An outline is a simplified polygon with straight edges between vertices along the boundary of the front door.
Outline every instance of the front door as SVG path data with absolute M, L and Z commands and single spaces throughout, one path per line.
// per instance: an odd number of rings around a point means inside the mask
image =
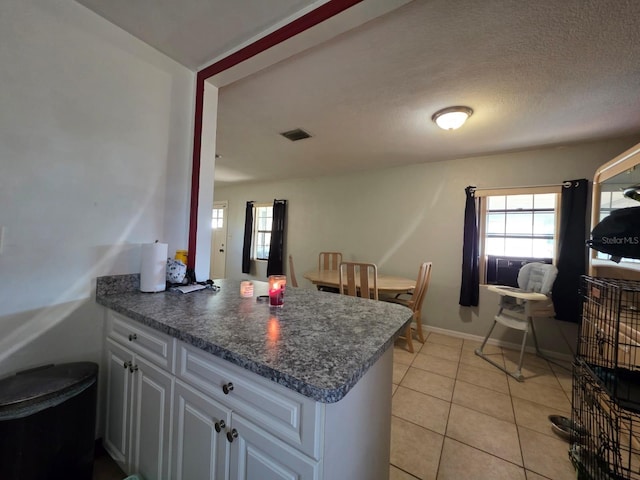
M 226 254 L 227 232 L 227 215 L 228 201 L 222 201 L 220 202 L 214 202 L 212 213 L 212 236 L 210 274 L 210 279 L 218 279 L 225 278 Z

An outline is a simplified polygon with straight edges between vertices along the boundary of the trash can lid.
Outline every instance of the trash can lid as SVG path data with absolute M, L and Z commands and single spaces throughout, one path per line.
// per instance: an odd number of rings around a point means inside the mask
M 19 372 L 12 376 L 0 380 L 0 420 L 19 418 L 36 413 L 41 410 L 54 406 L 82 392 L 96 381 L 98 365 L 92 362 L 77 362 L 54 365 L 47 365 Z

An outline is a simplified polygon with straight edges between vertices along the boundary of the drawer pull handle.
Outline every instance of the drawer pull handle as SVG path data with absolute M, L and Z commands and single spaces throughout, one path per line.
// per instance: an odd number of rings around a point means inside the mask
M 235 428 L 230 431 L 228 431 L 226 435 L 229 442 L 232 443 L 234 439 L 238 437 L 238 433 L 236 429 Z
M 220 420 L 219 422 L 215 422 L 214 426 L 217 433 L 220 433 L 222 429 L 226 428 L 226 424 L 224 420 Z
M 133 372 L 138 371 L 139 367 L 136 365 L 131 365 L 131 362 L 130 362 L 129 369 L 132 374 Z
M 130 342 L 131 341 L 136 340 L 137 338 L 137 334 L 133 333 L 135 334 L 129 334 L 128 338 Z
M 123 365 L 124 367 L 124 369 L 130 368 L 130 367 L 132 363 L 131 361 L 125 361 Z
M 222 389 L 224 393 L 225 394 L 229 394 L 229 392 L 233 391 L 234 387 L 233 383 L 231 382 L 228 383 L 223 385 Z

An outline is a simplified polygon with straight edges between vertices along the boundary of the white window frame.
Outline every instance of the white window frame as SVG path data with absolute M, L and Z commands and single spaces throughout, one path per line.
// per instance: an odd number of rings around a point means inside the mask
M 273 214 L 273 204 L 267 203 L 255 203 L 253 207 L 254 213 L 253 229 L 252 234 L 252 259 L 256 261 L 267 261 L 270 249 L 270 244 L 272 228 Z M 271 222 L 268 229 L 259 229 L 259 214 L 262 209 L 271 209 Z M 259 257 L 258 253 L 259 249 L 264 246 L 266 249 L 266 258 Z M 261 238 L 261 234 L 268 234 L 268 241 L 264 243 L 258 240 Z
M 556 194 L 554 237 L 554 245 L 553 264 L 556 263 L 558 252 L 558 238 L 560 222 L 561 202 L 561 197 L 562 185 L 551 185 L 547 186 L 521 187 L 484 189 L 475 189 L 475 196 L 482 198 L 478 221 L 479 229 L 478 233 L 479 241 L 479 268 L 480 284 L 487 284 L 487 267 L 488 257 L 485 244 L 487 237 L 486 230 L 487 210 L 488 199 L 485 197 L 498 196 L 506 196 L 536 194 Z M 525 258 L 529 255 L 521 255 Z

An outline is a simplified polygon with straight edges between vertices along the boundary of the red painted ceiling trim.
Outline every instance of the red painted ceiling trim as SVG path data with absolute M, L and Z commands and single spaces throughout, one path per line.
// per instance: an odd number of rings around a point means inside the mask
M 363 0 L 331 0 L 321 6 L 247 46 L 235 52 L 197 73 L 196 84 L 194 135 L 194 147 L 193 151 L 189 232 L 187 265 L 189 269 L 195 269 L 197 227 L 197 219 L 201 154 L 201 141 L 203 122 L 204 82 L 209 78 L 246 60 L 322 22 L 361 2 Z

